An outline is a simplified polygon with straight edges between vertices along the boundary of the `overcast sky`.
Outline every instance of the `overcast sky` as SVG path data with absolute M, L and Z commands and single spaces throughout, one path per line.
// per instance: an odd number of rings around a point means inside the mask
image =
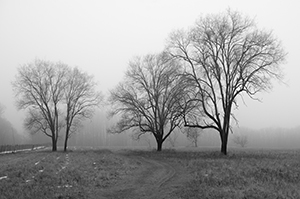
M 285 77 L 284 81 L 287 85 L 275 82 L 272 92 L 261 94 L 257 96 L 263 102 L 251 101 L 245 96 L 244 100 L 247 105 L 240 103 L 239 110 L 234 110 L 240 126 L 246 126 L 251 128 L 274 127 L 294 127 L 300 125 L 300 76 L 299 58 L 300 54 L 300 21 L 299 2 L 291 0 L 282 1 L 278 0 L 227 1 L 199 0 L 126 0 L 94 1 L 84 0 L 80 1 L 70 0 L 0 0 L 0 103 L 6 107 L 5 117 L 17 127 L 20 132 L 24 117 L 22 113 L 17 111 L 15 107 L 11 83 L 14 79 L 19 66 L 32 61 L 37 58 L 53 61 L 61 61 L 71 66 L 77 66 L 94 75 L 100 86 L 101 90 L 105 93 L 112 88 L 121 80 L 130 59 L 137 55 L 160 52 L 164 48 L 165 42 L 170 32 L 179 28 L 189 28 L 200 15 L 222 12 L 229 8 L 239 11 L 248 16 L 255 19 L 260 29 L 273 30 L 274 35 L 279 38 L 288 54 L 287 61 L 283 66 Z

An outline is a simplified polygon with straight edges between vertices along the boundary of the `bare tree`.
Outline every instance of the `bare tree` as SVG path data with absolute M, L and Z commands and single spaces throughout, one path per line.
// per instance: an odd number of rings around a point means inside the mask
M 192 143 L 194 147 L 198 147 L 198 142 L 199 138 L 203 132 L 203 130 L 198 128 L 186 127 L 188 128 L 185 128 L 183 132 L 185 133 L 183 134 L 186 134 L 187 139 L 192 142 Z
M 189 31 L 180 30 L 171 34 L 167 49 L 170 54 L 182 62 L 186 67 L 185 76 L 189 81 L 193 83 L 194 90 L 189 96 L 186 103 L 193 103 L 199 106 L 192 111 L 187 111 L 185 115 L 185 125 L 190 127 L 203 128 L 201 129 L 212 128 L 219 132 L 221 143 L 221 153 L 227 155 L 227 145 L 231 118 L 235 119 L 231 109 L 238 106 L 236 97 L 246 93 L 252 99 L 259 92 L 271 89 L 271 79 L 282 79 L 280 65 L 285 59 L 285 53 L 280 43 L 271 33 L 258 29 L 253 21 L 237 12 L 229 11 L 226 13 L 201 17 Z
M 173 131 L 175 132 L 171 134 L 173 135 L 171 135 L 167 138 L 167 142 L 169 143 L 172 148 L 174 148 L 177 142 L 178 135 L 177 131 Z
M 121 114 L 121 118 L 116 125 L 109 129 L 110 132 L 119 133 L 131 129 L 135 129 L 139 136 L 149 132 L 155 137 L 157 144 L 157 151 L 161 151 L 163 143 L 166 139 L 173 131 L 177 127 L 182 123 L 182 112 L 179 108 L 178 103 L 182 98 L 185 87 L 183 83 L 181 83 L 181 68 L 177 62 L 164 54 L 160 54 L 156 55 L 148 55 L 142 58 L 137 58 L 131 62 L 125 76 L 125 80 L 118 85 L 111 93 L 110 100 L 113 105 L 112 115 L 116 115 Z
M 93 116 L 94 111 L 96 107 L 98 107 L 103 98 L 100 92 L 96 92 L 96 84 L 94 81 L 92 76 L 79 70 L 78 68 L 73 68 L 75 69 L 70 70 L 68 75 L 66 79 L 67 83 L 65 87 L 64 97 L 66 105 L 66 126 L 64 148 L 66 152 L 67 148 L 68 139 L 72 133 L 74 133 L 80 124 L 83 119 L 90 118 Z
M 57 143 L 58 135 L 61 125 L 59 115 L 59 102 L 61 102 L 63 98 L 63 93 L 65 84 L 64 79 L 67 72 L 67 67 L 63 64 L 59 63 L 55 64 L 50 62 L 39 60 L 35 60 L 34 62 L 24 65 L 18 69 L 18 73 L 14 82 L 13 85 L 17 98 L 17 105 L 19 109 L 29 109 L 29 113 L 25 123 L 26 128 L 34 132 L 41 131 L 52 139 L 52 150 L 57 151 Z
M 0 118 L 4 112 L 5 108 L 0 102 Z
M 140 136 L 140 134 L 137 130 L 136 132 L 132 134 L 131 139 L 134 141 L 141 142 L 141 141 L 146 143 L 148 148 L 148 149 L 152 149 L 151 141 L 151 137 L 150 137 L 147 135 Z
M 242 147 L 242 148 L 246 147 L 246 146 L 248 143 L 248 139 L 246 135 L 238 135 L 240 136 L 236 135 L 235 135 L 233 139 L 233 142 L 238 145 Z

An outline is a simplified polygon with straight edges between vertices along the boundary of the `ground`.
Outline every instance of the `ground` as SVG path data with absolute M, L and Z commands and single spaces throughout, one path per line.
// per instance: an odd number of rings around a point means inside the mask
M 43 150 L 0 155 L 0 198 L 89 198 L 172 198 L 271 198 L 300 198 L 300 151 L 267 150 L 263 151 L 255 150 L 231 150 L 228 156 L 221 155 L 217 150 L 166 150 L 161 152 L 141 150 L 129 150 L 77 149 L 69 152 L 54 152 Z

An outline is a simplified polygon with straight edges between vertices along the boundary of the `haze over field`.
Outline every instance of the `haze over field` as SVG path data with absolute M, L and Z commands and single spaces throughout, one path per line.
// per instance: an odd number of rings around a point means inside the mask
M 61 61 L 71 66 L 77 66 L 90 74 L 94 75 L 99 84 L 99 89 L 107 96 L 109 90 L 113 88 L 122 78 L 130 60 L 137 55 L 144 55 L 148 53 L 156 53 L 163 50 L 169 35 L 173 30 L 190 27 L 200 15 L 223 12 L 229 8 L 238 11 L 254 19 L 261 30 L 272 30 L 274 35 L 280 40 L 288 53 L 286 62 L 282 67 L 285 75 L 284 82 L 274 82 L 273 90 L 269 93 L 261 93 L 256 96 L 263 102 L 254 101 L 245 96 L 243 99 L 239 98 L 239 110 L 232 110 L 239 121 L 239 126 L 254 129 L 274 127 L 274 134 L 280 134 L 277 129 L 289 128 L 293 130 L 299 127 L 300 99 L 299 87 L 300 83 L 299 75 L 300 71 L 298 59 L 300 42 L 298 38 L 300 34 L 300 24 L 298 20 L 300 16 L 298 2 L 293 0 L 284 2 L 279 0 L 271 1 L 200 1 L 142 0 L 144 1 L 134 0 L 123 1 L 119 0 L 107 1 L 75 1 L 71 0 L 61 1 L 31 0 L 27 1 L 15 0 L 17 1 L 0 0 L 0 94 L 0 103 L 5 106 L 4 118 L 10 122 L 19 134 L 25 133 L 22 126 L 25 116 L 23 111 L 17 111 L 11 84 L 17 73 L 17 68 L 21 65 L 32 61 L 37 58 L 55 62 Z M 104 139 L 106 126 L 104 107 L 92 121 L 87 121 L 86 132 L 97 131 L 101 133 L 97 140 Z M 289 137 L 286 142 L 292 141 Z M 286 130 L 282 130 L 283 136 Z M 217 132 L 213 136 L 218 137 Z M 263 138 L 269 137 L 264 134 Z

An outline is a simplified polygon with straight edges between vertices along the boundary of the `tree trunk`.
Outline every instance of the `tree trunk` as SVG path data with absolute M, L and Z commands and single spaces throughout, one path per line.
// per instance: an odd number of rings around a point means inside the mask
M 162 140 L 158 140 L 157 138 L 157 151 L 162 151 L 162 144 L 163 144 Z
M 55 149 L 52 151 L 57 151 L 57 143 L 59 130 L 58 125 L 58 115 L 57 104 L 55 104 L 55 124 L 54 122 L 55 128 L 54 127 L 55 131 L 55 134 L 54 132 L 55 138 L 54 136 L 55 140 L 54 138 L 55 142 Z
M 57 151 L 57 139 L 56 135 L 55 128 L 54 126 L 51 126 L 51 132 L 52 146 L 52 151 Z
M 66 134 L 64 145 L 64 152 L 68 151 L 67 150 L 68 136 Z
M 52 140 L 52 151 L 57 151 L 57 143 L 55 138 L 54 137 L 53 135 Z
M 67 145 L 69 136 L 70 126 L 67 124 L 65 136 L 64 149 L 65 153 L 67 150 Z
M 230 121 L 231 107 L 232 103 L 230 103 L 226 108 L 224 119 L 223 125 L 223 129 L 220 130 L 221 142 L 222 142 L 221 145 L 221 153 L 224 153 L 222 154 L 227 155 L 227 150 L 228 138 L 230 125 Z
M 227 155 L 227 151 L 228 137 L 228 132 L 226 132 L 222 131 L 221 133 L 220 131 L 221 141 L 221 153 L 224 153 L 222 154 Z

